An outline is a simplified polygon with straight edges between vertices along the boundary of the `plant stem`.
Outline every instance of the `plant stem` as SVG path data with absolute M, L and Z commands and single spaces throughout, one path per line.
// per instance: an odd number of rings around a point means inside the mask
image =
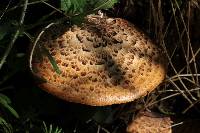
M 13 37 L 6 50 L 1 60 L 0 61 L 0 71 L 3 65 L 6 61 L 7 57 L 9 54 L 14 44 L 20 33 L 20 28 L 24 21 L 26 11 L 27 7 L 28 0 L 25 0 L 24 5 L 24 7 L 22 11 L 21 17 L 19 23 L 19 27 L 16 31 Z

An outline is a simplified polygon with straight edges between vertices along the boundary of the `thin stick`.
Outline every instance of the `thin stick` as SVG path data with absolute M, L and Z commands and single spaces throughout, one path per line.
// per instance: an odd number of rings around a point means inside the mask
M 192 104 L 192 101 L 186 96 L 188 95 L 185 95 L 177 85 L 170 79 L 169 80 L 179 91 L 183 96 L 183 97 L 187 99 L 190 104 Z M 176 74 L 179 80 L 182 81 L 177 72 L 172 62 L 168 53 L 166 52 L 166 55 L 169 60 L 169 63 Z M 164 50 L 167 51 L 167 49 L 165 45 L 165 43 L 163 40 L 162 46 Z M 189 90 L 186 89 L 187 93 Z M 190 92 L 189 94 L 191 94 Z
M 1 16 L 0 17 L 0 21 L 6 12 L 7 12 L 8 8 L 9 7 L 12 0 L 9 0 L 9 1 Z
M 53 9 L 66 17 L 68 18 L 70 17 L 65 14 L 64 13 L 64 12 L 59 9 L 58 9 L 52 5 L 48 3 L 43 0 L 41 0 L 41 2 Z
M 182 50 L 184 54 L 186 61 L 188 70 L 191 72 L 191 71 L 188 60 L 186 56 L 185 49 L 184 51 L 183 43 L 181 39 L 180 31 L 178 25 L 177 18 L 176 20 L 174 6 L 172 0 L 170 0 L 171 5 L 174 16 L 175 24 L 176 22 L 176 27 L 178 32 L 179 38 L 181 42 L 180 41 L 182 49 Z M 182 80 L 179 76 L 177 71 L 176 70 L 175 68 L 174 71 L 178 77 L 179 80 L 185 90 L 186 90 L 193 100 L 196 100 L 196 98 L 191 94 Z M 186 28 L 185 30 L 187 30 Z
M 56 23 L 51 23 L 47 25 L 39 34 L 33 44 L 33 47 L 32 47 L 29 59 L 29 66 L 32 73 L 34 73 L 32 68 L 32 64 L 33 54 L 38 41 L 39 41 L 40 38 L 45 31 L 47 29 L 54 25 Z
M 179 76 L 175 75 L 169 78 L 173 79 L 179 77 L 177 76 L 182 77 L 188 77 L 195 76 L 199 77 L 200 75 L 200 74 L 181 74 L 177 75 Z
M 6 61 L 7 57 L 9 54 L 14 44 L 20 33 L 20 29 L 22 24 L 23 24 L 24 20 L 27 7 L 28 0 L 25 0 L 24 5 L 24 7 L 22 11 L 21 17 L 19 23 L 19 27 L 16 31 L 13 38 L 9 44 L 0 62 L 0 71 L 3 65 Z
M 23 4 L 19 4 L 15 6 L 11 8 L 10 8 L 6 11 L 9 11 L 7 12 L 12 11 L 18 8 L 23 7 Z M 42 3 L 41 0 L 36 1 L 27 3 L 27 7 L 28 6 L 36 4 Z M 42 0 L 45 1 L 49 1 L 47 0 Z

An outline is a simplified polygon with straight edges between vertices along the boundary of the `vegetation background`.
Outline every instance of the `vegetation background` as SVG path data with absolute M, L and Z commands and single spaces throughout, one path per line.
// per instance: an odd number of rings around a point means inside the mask
M 200 121 L 200 65 L 200 0 L 56 0 L 1 0 L 0 3 L 0 132 L 7 133 L 75 133 L 121 133 L 125 132 L 127 125 L 135 114 L 141 110 L 151 110 L 171 116 L 174 120 L 174 128 L 184 127 L 184 131 L 192 125 L 198 124 Z M 53 22 L 63 22 L 69 25 L 80 24 L 86 15 L 92 13 L 96 13 L 100 9 L 104 14 L 114 17 L 120 17 L 129 20 L 149 35 L 156 43 L 162 47 L 165 52 L 168 59 L 168 72 L 165 81 L 159 86 L 157 90 L 145 97 L 133 102 L 125 104 L 102 107 L 93 107 L 66 102 L 56 98 L 48 94 L 37 87 L 31 74 L 28 62 L 30 56 L 30 44 L 34 42 L 38 35 L 38 31 L 42 33 L 42 29 Z M 54 60 L 51 60 L 52 64 L 56 67 Z M 200 130 L 194 129 L 196 132 Z

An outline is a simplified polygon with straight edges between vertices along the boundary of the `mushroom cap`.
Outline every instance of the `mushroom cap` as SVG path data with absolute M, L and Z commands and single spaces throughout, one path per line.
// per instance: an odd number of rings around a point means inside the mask
M 172 123 L 173 123 L 170 117 L 164 116 L 163 116 L 160 114 L 152 112 L 148 112 L 146 111 L 144 112 L 139 112 L 133 121 L 128 125 L 127 130 L 128 133 L 172 133 Z
M 101 17 L 97 15 L 88 15 L 83 23 L 79 26 L 74 25 L 70 28 L 63 25 L 58 25 L 47 30 L 39 40 L 38 45 L 42 45 L 47 49 L 48 49 L 51 55 L 55 60 L 62 73 L 58 75 L 53 68 L 47 56 L 43 56 L 38 59 L 37 54 L 33 54 L 32 68 L 36 69 L 35 75 L 46 80 L 46 82 L 40 83 L 39 86 L 46 91 L 58 97 L 67 101 L 85 104 L 95 106 L 100 106 L 123 103 L 129 102 L 146 95 L 147 93 L 152 91 L 161 83 L 165 76 L 166 70 L 166 62 L 165 57 L 161 49 L 156 46 L 144 33 L 139 30 L 132 24 L 124 19 L 118 18 Z

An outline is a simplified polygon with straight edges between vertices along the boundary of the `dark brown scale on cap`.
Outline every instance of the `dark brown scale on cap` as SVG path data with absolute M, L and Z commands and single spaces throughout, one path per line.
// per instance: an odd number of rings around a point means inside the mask
M 97 15 L 88 15 L 83 24 L 79 26 L 74 25 L 70 28 L 63 28 L 63 26 L 57 26 L 57 28 L 47 30 L 41 38 L 40 45 L 44 45 L 47 49 L 51 49 L 51 56 L 58 62 L 58 66 L 62 73 L 58 75 L 53 68 L 49 60 L 45 55 L 42 60 L 38 61 L 35 56 L 32 63 L 34 68 L 37 70 L 36 75 L 46 80 L 47 82 L 39 84 L 40 87 L 46 91 L 58 97 L 67 101 L 85 104 L 95 106 L 100 106 L 123 103 L 132 101 L 145 95 L 153 90 L 161 83 L 165 76 L 166 70 L 166 61 L 164 55 L 152 41 L 132 24 L 125 20 L 120 18 L 115 18 L 101 17 Z

